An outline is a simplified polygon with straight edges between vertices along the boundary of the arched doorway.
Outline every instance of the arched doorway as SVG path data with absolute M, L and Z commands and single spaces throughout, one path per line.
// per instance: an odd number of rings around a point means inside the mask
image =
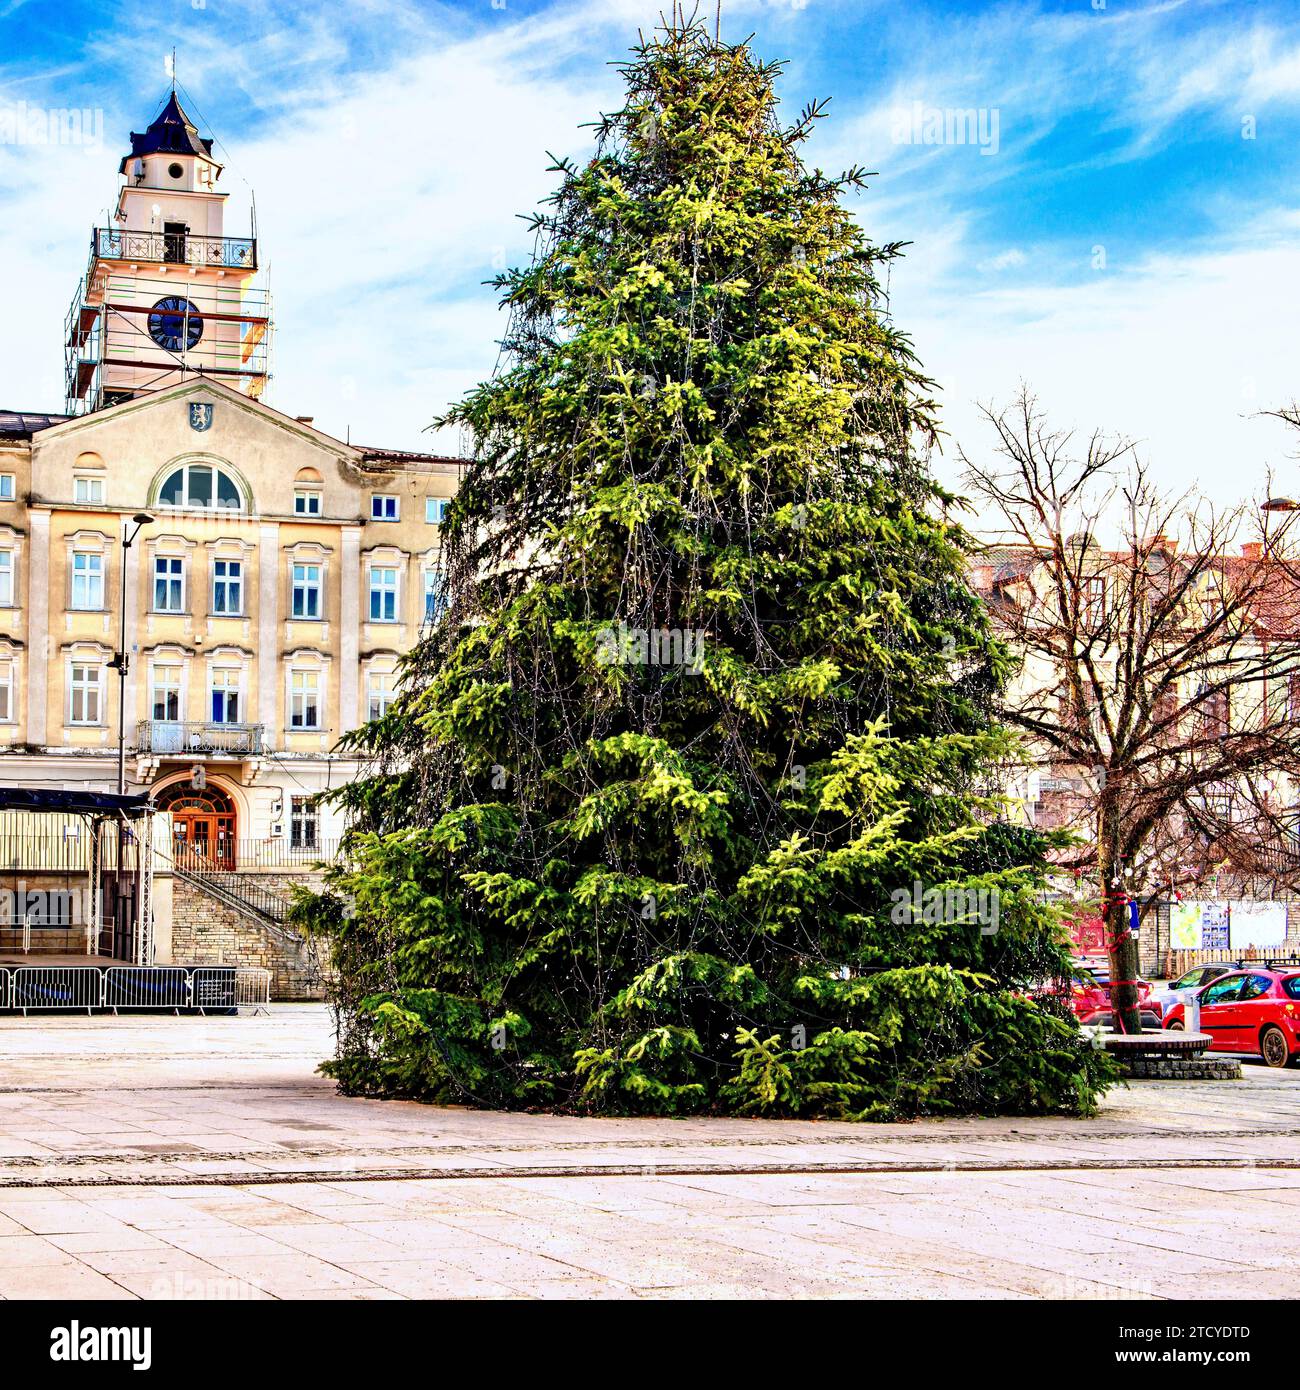
M 161 789 L 155 798 L 155 806 L 171 814 L 173 823 L 173 853 L 179 867 L 234 869 L 237 822 L 234 802 L 224 791 L 212 784 L 198 791 L 182 781 Z

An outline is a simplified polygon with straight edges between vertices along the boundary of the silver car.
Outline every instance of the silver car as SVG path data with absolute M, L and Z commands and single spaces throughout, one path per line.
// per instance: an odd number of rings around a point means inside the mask
M 1159 1009 L 1162 1019 L 1174 1004 L 1180 1002 L 1187 1006 L 1197 990 L 1219 976 L 1241 968 L 1240 964 L 1228 963 L 1207 963 L 1191 969 L 1175 980 L 1152 986 L 1149 1003 Z

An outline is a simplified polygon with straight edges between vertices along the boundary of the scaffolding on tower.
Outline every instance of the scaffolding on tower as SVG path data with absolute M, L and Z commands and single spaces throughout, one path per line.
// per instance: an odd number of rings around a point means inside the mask
M 77 288 L 65 322 L 65 389 L 67 414 L 83 414 L 173 384 L 189 376 L 209 376 L 256 399 L 261 397 L 270 378 L 271 299 L 264 282 L 260 282 L 256 240 L 97 227 L 92 234 L 88 267 Z

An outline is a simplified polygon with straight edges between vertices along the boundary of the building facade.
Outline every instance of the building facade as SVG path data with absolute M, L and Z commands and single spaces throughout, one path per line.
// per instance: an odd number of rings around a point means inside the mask
M 1058 545 L 988 544 L 971 566 L 970 581 L 1018 663 L 1002 700 L 1020 729 L 1023 757 L 999 770 L 1009 819 L 1048 832 L 1069 832 L 1073 841 L 1055 850 L 1062 900 L 1078 905 L 1076 942 L 1094 948 L 1102 941 L 1099 839 L 1108 798 L 1125 876 L 1120 889 L 1134 899 L 1142 969 L 1181 971 L 1195 947 L 1181 944 L 1172 928 L 1173 912 L 1183 901 L 1236 907 L 1223 932 L 1207 933 L 1206 958 L 1300 954 L 1300 794 L 1294 754 L 1300 732 L 1300 585 L 1287 553 L 1250 541 L 1233 554 L 1221 543 L 1180 550 L 1177 541 L 1158 534 L 1129 549 L 1107 549 L 1082 533 Z M 1244 905 L 1276 910 L 1268 924 Z
M 440 526 L 462 467 L 458 459 L 351 445 L 266 404 L 270 303 L 256 288 L 257 238 L 226 238 L 218 166 L 173 94 L 121 164 L 122 186 L 113 227 L 93 229 L 89 262 L 68 317 L 65 414 L 0 411 L 0 784 L 72 790 L 116 791 L 121 727 L 126 792 L 147 792 L 171 817 L 175 854 L 224 872 L 272 868 L 326 852 L 340 830 L 335 813 L 313 797 L 356 776 L 357 762 L 336 750 L 340 737 L 384 711 L 393 694 L 398 664 L 441 601 Z

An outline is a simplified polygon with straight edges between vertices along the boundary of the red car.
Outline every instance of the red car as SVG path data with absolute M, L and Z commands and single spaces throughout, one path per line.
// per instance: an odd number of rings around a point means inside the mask
M 1115 1028 L 1116 1024 L 1109 985 L 1101 982 L 1092 972 L 1076 963 L 1070 987 L 1070 1003 L 1074 1013 L 1081 1025 Z M 1139 1006 L 1142 1030 L 1161 1028 L 1160 1012 L 1149 999 L 1151 987 L 1147 981 L 1138 981 Z
M 1280 1068 L 1300 1057 L 1300 971 L 1253 968 L 1221 976 L 1198 990 L 1201 1030 L 1212 1037 L 1210 1051 L 1259 1054 L 1268 1066 Z M 1164 1021 L 1165 1028 L 1185 1029 L 1185 1005 L 1180 1001 L 1172 1005 Z

